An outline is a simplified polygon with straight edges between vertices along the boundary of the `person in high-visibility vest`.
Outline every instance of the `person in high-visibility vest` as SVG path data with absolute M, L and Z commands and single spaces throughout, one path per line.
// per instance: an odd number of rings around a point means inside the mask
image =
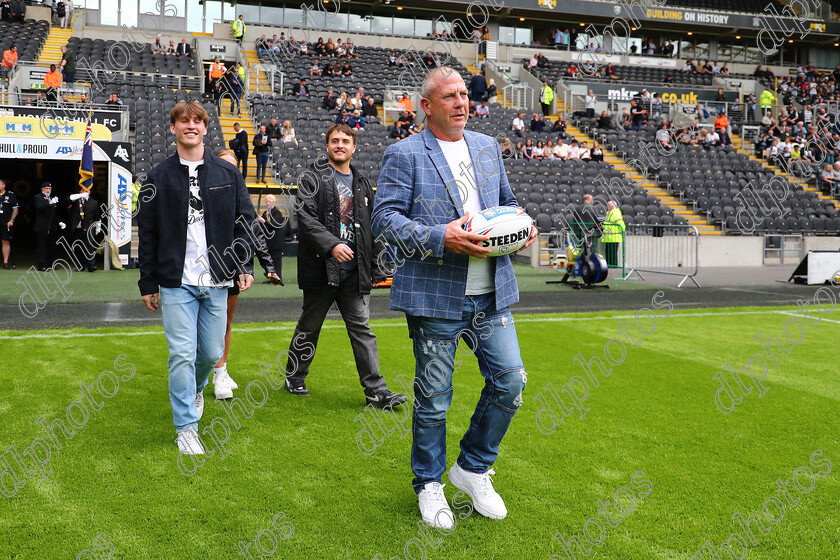
M 761 111 L 763 117 L 771 108 L 773 104 L 778 101 L 778 100 L 774 93 L 769 89 L 765 89 L 760 95 L 759 100 L 759 106 Z
M 548 116 L 552 111 L 551 111 L 554 101 L 555 95 L 553 89 L 549 85 L 547 81 L 543 81 L 543 87 L 540 91 L 540 95 L 539 100 L 542 107 L 542 111 L 544 116 Z
M 57 101 L 58 97 L 58 91 L 62 84 L 62 75 L 57 69 L 55 64 L 51 64 L 49 72 L 44 75 L 44 85 L 46 89 L 46 99 L 49 101 Z
M 226 70 L 224 65 L 218 56 L 211 65 L 209 72 L 210 84 L 211 92 L 215 85 L 218 81 L 223 77 Z
M 233 20 L 231 24 L 232 34 L 234 39 L 241 43 L 243 39 L 245 34 L 246 28 L 243 15 L 239 15 L 238 19 Z
M 618 267 L 618 249 L 623 239 L 623 234 L 626 229 L 622 214 L 615 201 L 608 201 L 608 212 L 605 219 L 601 241 L 604 247 L 605 253 L 605 257 L 609 267 Z

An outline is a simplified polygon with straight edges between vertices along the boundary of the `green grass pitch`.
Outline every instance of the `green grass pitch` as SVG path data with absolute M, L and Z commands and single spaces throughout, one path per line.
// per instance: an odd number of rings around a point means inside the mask
M 508 519 L 494 522 L 475 513 L 459 520 L 453 534 L 419 536 L 417 501 L 410 484 L 410 433 L 401 439 L 397 430 L 367 456 L 356 445 L 364 402 L 344 326 L 330 322 L 323 332 L 308 383 L 313 395 L 307 400 L 269 389 L 267 401 L 231 431 L 226 459 L 215 453 L 189 478 L 179 470 L 168 396 L 165 340 L 160 328 L 1 333 L 0 408 L 2 458 L 24 484 L 12 497 L 0 496 L 0 558 L 233 559 L 237 558 L 352 559 L 550 559 L 583 558 L 688 560 L 708 541 L 718 558 L 822 560 L 839 556 L 840 449 L 838 442 L 840 387 L 836 351 L 839 312 L 823 315 L 819 325 L 807 325 L 803 340 L 768 368 L 763 396 L 755 388 L 727 415 L 718 410 L 714 397 L 721 383 L 712 378 L 727 361 L 739 368 L 754 354 L 764 354 L 754 335 L 779 336 L 791 316 L 780 309 L 730 309 L 660 315 L 655 328 L 606 377 L 594 371 L 583 419 L 576 409 L 566 417 L 552 404 L 558 423 L 550 434 L 537 426 L 538 400 L 549 383 L 570 408 L 564 384 L 587 375 L 574 356 L 603 357 L 606 342 L 619 336 L 619 321 L 633 321 L 632 314 L 517 316 L 516 323 L 529 380 L 523 404 L 502 444 L 494 481 L 509 510 Z M 37 420 L 65 419 L 69 404 L 82 399 L 80 382 L 92 387 L 105 370 L 127 377 L 111 399 L 92 394 L 102 404 L 68 440 L 55 431 L 61 450 L 50 444 L 49 475 L 23 479 L 9 446 L 23 454 L 36 438 L 49 439 Z M 278 353 L 288 348 L 293 324 L 237 325 L 228 367 L 243 398 L 246 384 L 258 378 L 259 362 L 273 364 Z M 454 374 L 455 393 L 448 419 L 448 465 L 455 459 L 483 383 L 473 356 Z M 413 377 L 413 358 L 405 324 L 399 321 L 375 321 L 382 370 L 392 389 L 399 389 L 396 376 Z M 202 429 L 224 411 L 208 387 Z M 585 549 L 566 554 L 555 536 L 583 538 Z M 731 516 L 762 516 L 751 524 L 755 543 Z M 788 497 L 777 491 L 777 479 L 788 482 Z M 115 389 L 107 373 L 101 384 L 107 392 Z M 82 411 L 75 405 L 69 412 L 80 425 Z M 461 497 L 456 514 L 470 511 Z M 8 490 L 14 482 L 6 473 L 1 480 Z M 447 484 L 447 497 L 452 501 L 457 489 Z M 604 502 L 612 523 L 598 510 Z M 729 540 L 733 555 L 719 548 Z M 732 391 L 738 384 L 726 373 Z M 782 520 L 776 501 L 786 508 Z M 241 553 L 239 542 L 252 544 Z

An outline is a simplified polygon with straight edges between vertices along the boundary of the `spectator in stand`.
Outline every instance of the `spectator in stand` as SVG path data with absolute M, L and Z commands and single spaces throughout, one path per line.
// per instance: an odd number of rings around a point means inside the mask
M 356 129 L 363 129 L 366 124 L 360 110 L 354 110 L 352 114 L 348 119 L 347 123 L 351 128 Z
M 470 100 L 469 102 L 468 111 L 468 118 L 472 119 L 477 118 L 476 106 L 474 100 Z
M 345 77 L 349 77 L 353 75 L 353 70 L 351 66 L 349 61 L 346 61 L 342 67 L 341 66 L 340 75 L 341 75 Z
M 542 140 L 538 140 L 538 141 L 533 151 L 533 158 L 537 160 L 541 160 L 545 158 L 545 147 Z
M 468 87 L 470 94 L 470 99 L 478 103 L 482 101 L 487 90 L 487 82 L 485 78 L 482 74 L 477 72 L 470 81 Z
M 298 145 L 298 141 L 297 141 L 294 128 L 289 120 L 285 120 L 282 127 L 280 139 L 284 144 L 288 143 L 292 143 L 296 146 Z
M 309 89 L 307 85 L 307 80 L 303 77 L 298 84 L 294 84 L 292 90 L 292 94 L 296 96 L 303 97 L 309 97 L 310 95 Z
M 537 67 L 538 62 L 536 54 L 533 54 L 531 58 L 528 63 L 528 69 L 533 69 Z
M 510 159 L 515 158 L 515 153 L 513 145 L 510 138 L 506 137 L 501 145 L 501 152 L 503 159 Z
M 524 157 L 524 146 L 522 142 L 518 141 L 515 146 L 514 151 L 514 158 L 517 159 L 523 159 Z
M 556 121 L 554 123 L 551 132 L 556 133 L 559 137 L 564 139 L 567 137 L 566 128 L 566 122 L 562 114 L 559 114 Z
M 212 91 L 212 96 L 214 104 L 218 113 L 221 114 L 221 104 L 222 98 L 226 91 L 222 87 L 222 81 L 220 80 L 214 83 Z
M 597 95 L 595 95 L 592 89 L 589 89 L 585 97 L 585 113 L 587 118 L 593 118 L 595 114 L 595 109 L 597 101 Z
M 261 125 L 259 133 L 255 135 L 253 142 L 254 148 L 253 152 L 256 156 L 257 162 L 257 172 L 256 170 L 257 183 L 266 183 L 265 179 L 270 153 L 273 146 L 271 138 L 267 133 L 266 125 Z
M 319 60 L 318 58 L 314 58 L 311 66 L 309 70 L 309 76 L 311 77 L 316 76 L 320 77 L 322 74 L 322 70 L 320 66 Z
M 572 140 L 569 152 L 569 160 L 575 160 L 580 159 L 580 148 L 577 140 Z
M 350 116 L 347 109 L 341 109 L 334 122 L 334 124 L 345 124 L 349 126 L 349 122 Z
M 327 63 L 327 65 L 323 68 L 322 72 L 322 76 L 325 77 L 331 77 L 335 75 L 335 73 L 334 68 L 332 63 Z
M 487 101 L 482 101 L 480 105 L 476 109 L 476 114 L 479 119 L 489 119 L 490 115 L 489 107 L 487 105 Z
M 338 111 L 345 110 L 349 110 L 351 107 L 350 102 L 345 92 L 342 92 L 339 96 L 336 102 L 336 108 Z
M 573 63 L 566 70 L 564 74 L 566 77 L 575 78 L 577 77 L 579 71 L 578 70 Z
M 690 58 L 686 60 L 682 70 L 685 73 L 697 73 L 697 69 Z
M 277 140 L 281 138 L 282 134 L 282 127 L 278 124 L 278 120 L 276 117 L 272 117 L 269 124 L 265 126 L 266 130 L 266 134 L 273 140 Z
M 357 92 L 350 101 L 351 105 L 354 110 L 361 110 L 364 104 L 364 100 L 363 95 Z
M 175 40 L 169 40 L 169 45 L 166 50 L 166 54 L 169 55 L 175 55 L 176 53 L 176 47 L 174 41 Z
M 333 90 L 330 88 L 323 98 L 321 107 L 326 110 L 329 111 L 335 110 L 336 106 L 336 98 Z
M 362 111 L 364 116 L 370 121 L 371 118 L 378 118 L 378 110 L 375 104 L 375 99 L 371 96 L 367 98 L 367 103 L 363 105 Z
M 546 68 L 549 66 L 549 62 L 547 58 L 541 53 L 537 53 L 537 59 L 538 67 L 541 68 Z
M 570 153 L 570 147 L 564 143 L 562 139 L 558 139 L 557 143 L 554 149 L 555 158 L 557 159 L 568 160 Z
M 414 112 L 413 102 L 411 98 L 407 92 L 403 92 L 403 94 L 398 101 L 398 107 L 400 111 L 409 111 Z
M 598 141 L 594 141 L 593 146 L 591 150 L 591 161 L 600 162 L 604 161 L 604 156 L 603 151 Z
M 265 34 L 262 34 L 260 38 L 255 42 L 256 49 L 258 54 L 258 57 L 261 58 L 266 54 L 270 54 L 273 48 L 273 44 L 271 40 L 267 39 Z
M 117 93 L 116 92 L 112 92 L 109 97 L 109 99 L 104 103 L 107 105 L 124 105 L 123 101 L 119 98 Z
M 534 148 L 531 138 L 527 139 L 523 148 L 522 153 L 524 159 L 529 159 L 529 160 L 534 158 Z
M 0 78 L 6 79 L 16 65 L 18 60 L 17 46 L 13 44 L 9 49 L 3 52 L 3 58 L 1 63 L 0 61 Z
M 545 129 L 545 122 L 540 114 L 535 113 L 530 123 L 530 130 L 534 132 L 543 132 Z
M 187 43 L 186 38 L 182 38 L 181 42 L 177 45 L 176 52 L 175 51 L 176 56 L 181 56 L 190 57 L 192 53 L 191 46 Z
M 549 160 L 555 160 L 554 150 L 555 146 L 553 140 L 549 139 L 546 143 L 544 151 L 544 159 Z
M 11 21 L 21 23 L 21 24 L 25 23 L 26 15 L 26 5 L 24 0 L 11 0 Z
M 524 113 L 518 113 L 517 117 L 513 119 L 512 126 L 512 130 L 513 128 L 515 134 L 520 137 L 524 137 L 525 134 Z
M 387 61 L 387 65 L 390 67 L 393 66 L 397 66 L 398 60 L 398 59 L 397 55 L 395 51 L 391 51 Z
M 638 104 L 634 98 L 630 103 L 631 107 L 630 111 L 632 120 L 632 124 L 631 129 L 635 131 L 641 131 L 644 123 L 646 119 L 646 115 L 648 111 L 638 106 Z
M 719 134 L 722 145 L 731 145 L 731 140 L 728 133 L 729 121 L 728 117 L 724 113 L 720 113 L 715 120 L 714 127 L 715 127 L 715 131 Z
M 724 92 L 723 88 L 718 88 L 717 93 L 716 91 L 715 97 L 716 109 L 719 114 L 724 112 L 726 108 L 726 104 L 727 100 L 726 94 Z
M 597 122 L 597 127 L 601 129 L 612 129 L 612 119 L 606 111 L 602 111 L 601 115 Z
M 165 48 L 161 42 L 161 36 L 157 35 L 152 49 L 154 54 L 161 54 L 165 53 L 166 49 Z
M 51 64 L 49 72 L 45 74 L 43 82 L 46 90 L 46 100 L 54 102 L 58 101 L 58 91 L 62 85 L 62 77 L 55 64 Z

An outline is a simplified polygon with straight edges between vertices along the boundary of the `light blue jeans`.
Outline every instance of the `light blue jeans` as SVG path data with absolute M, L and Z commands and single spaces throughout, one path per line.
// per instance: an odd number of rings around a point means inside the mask
M 446 467 L 446 414 L 452 400 L 454 371 L 465 359 L 465 352 L 456 350 L 459 339 L 463 338 L 477 358 L 480 372 L 485 379 L 485 384 L 468 429 L 460 443 L 461 452 L 456 462 L 464 469 L 479 474 L 486 472 L 496 460 L 500 443 L 522 401 L 522 393 L 526 384 L 526 374 L 522 362 L 513 318 L 508 308 L 496 312 L 494 293 L 465 297 L 462 317 L 456 321 L 407 315 L 409 334 L 412 339 L 416 363 L 414 387 L 413 437 L 411 463 L 415 478 L 412 484 L 417 493 L 429 482 L 440 482 Z
M 179 288 L 160 288 L 162 318 L 169 351 L 169 391 L 174 423 L 178 432 L 190 429 L 197 429 L 199 417 L 195 406 L 195 395 L 206 387 L 211 371 L 223 354 L 226 322 L 228 289 L 224 288 L 200 288 L 195 286 L 183 285 Z

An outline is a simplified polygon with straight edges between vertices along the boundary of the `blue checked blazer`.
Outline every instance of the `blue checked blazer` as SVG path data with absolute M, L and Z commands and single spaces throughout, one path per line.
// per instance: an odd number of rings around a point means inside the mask
M 373 234 L 393 247 L 397 266 L 390 295 L 390 308 L 412 315 L 446 319 L 461 319 L 465 295 L 469 256 L 444 251 L 445 224 L 464 216 L 462 192 L 467 188 L 479 188 L 482 209 L 501 205 L 518 206 L 506 176 L 499 147 L 492 137 L 469 131 L 463 131 L 474 169 L 475 184 L 469 184 L 465 174 L 456 180 L 434 135 L 427 127 L 423 132 L 397 142 L 386 150 L 378 183 L 372 220 Z M 496 310 L 501 309 L 519 301 L 519 294 L 510 256 L 490 257 L 494 262 Z

